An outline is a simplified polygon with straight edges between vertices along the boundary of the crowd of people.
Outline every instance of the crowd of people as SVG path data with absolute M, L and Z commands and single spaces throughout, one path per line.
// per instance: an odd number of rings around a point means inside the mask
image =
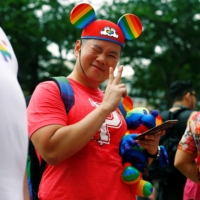
M 178 80 L 174 82 L 170 85 L 170 95 L 172 102 L 172 107 L 168 110 L 161 112 L 161 114 L 163 121 L 178 119 L 179 123 L 166 131 L 166 133 L 161 139 L 159 144 L 164 145 L 168 153 L 169 165 L 163 169 L 159 168 L 159 166 L 156 161 L 149 167 L 150 179 L 154 183 L 155 187 L 155 195 L 154 199 L 159 200 L 172 200 L 181 199 L 185 196 L 184 191 L 186 191 L 184 188 L 188 186 L 189 180 L 187 181 L 188 183 L 186 185 L 186 176 L 179 171 L 174 165 L 175 156 L 178 144 L 182 137 L 190 120 L 198 112 L 195 111 L 197 99 L 196 98 L 196 93 L 191 81 Z
M 107 20 L 95 20 L 93 8 L 88 4 L 84 3 L 78 5 L 72 10 L 70 18 L 73 25 L 82 29 L 81 38 L 77 40 L 74 49 L 74 54 L 76 61 L 73 71 L 66 78 L 71 86 L 74 94 L 74 104 L 67 114 L 57 83 L 51 80 L 40 83 L 33 93 L 27 109 L 22 91 L 17 80 L 17 71 L 18 66 L 16 57 L 9 41 L 2 29 L 0 29 L 0 46 L 7 53 L 0 55 L 0 80 L 1 108 L 0 118 L 2 123 L 0 127 L 1 136 L 0 145 L 0 158 L 2 162 L 0 169 L 0 199 L 11 200 L 30 200 L 26 174 L 26 165 L 28 145 L 28 136 L 34 144 L 39 159 L 46 161 L 45 169 L 39 186 L 38 199 L 43 200 L 56 200 L 111 199 L 116 200 L 120 199 L 133 200 L 137 198 L 133 193 L 135 189 L 133 185 L 124 183 L 121 179 L 122 163 L 119 153 L 119 143 L 127 128 L 125 120 L 118 107 L 122 98 L 127 97 L 127 87 L 121 81 L 123 66 L 118 67 L 116 77 L 114 73 L 126 39 L 136 39 L 141 33 L 140 21 L 136 16 L 131 14 L 122 16 L 117 24 Z M 177 131 L 176 142 L 172 145 L 175 150 L 169 166 L 176 171 L 168 176 L 168 181 L 151 179 L 158 184 L 159 188 L 156 192 L 154 199 L 163 200 L 195 199 L 199 198 L 200 162 L 200 125 L 200 113 L 194 110 L 197 101 L 195 89 L 190 81 L 177 81 L 170 86 L 173 105 L 168 112 L 161 113 L 162 118 L 167 120 L 169 114 L 180 113 L 174 117 L 180 121 L 176 127 Z M 158 146 L 167 138 L 167 131 L 163 130 L 155 135 L 147 135 L 144 140 L 136 140 L 137 144 L 147 152 L 149 165 L 154 163 L 153 157 L 159 156 Z M 131 24 L 128 37 L 125 33 L 129 24 L 128 18 L 138 20 L 136 24 Z M 187 182 L 191 187 L 192 183 L 196 189 L 186 194 L 186 178 L 189 178 Z M 105 93 L 98 87 L 106 80 L 108 81 Z M 170 187 L 177 180 L 176 188 Z M 83 16 L 77 15 L 81 9 Z M 133 31 L 133 27 L 137 29 L 137 34 Z M 87 21 L 85 17 L 91 15 Z M 127 22 L 127 26 L 122 25 Z

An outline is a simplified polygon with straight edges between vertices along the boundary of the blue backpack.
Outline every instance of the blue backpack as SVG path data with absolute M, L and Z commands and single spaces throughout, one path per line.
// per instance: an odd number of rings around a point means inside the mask
M 42 162 L 40 163 L 36 154 L 35 148 L 33 144 L 29 138 L 28 155 L 26 170 L 28 179 L 29 191 L 31 199 L 32 200 L 39 200 L 38 197 L 38 192 L 39 186 L 43 172 L 45 168 L 46 164 L 45 160 L 42 159 Z M 63 76 L 58 76 L 60 77 L 54 77 L 50 78 L 50 80 L 55 81 L 59 88 L 62 100 L 63 100 L 65 107 L 66 113 L 70 113 L 69 112 L 71 108 L 74 104 L 74 94 L 71 86 L 67 78 Z M 121 102 L 118 106 L 118 107 L 124 116 L 126 115 L 126 111 L 125 111 Z M 29 97 L 26 97 L 26 102 L 27 106 L 28 106 L 31 96 L 27 96 Z

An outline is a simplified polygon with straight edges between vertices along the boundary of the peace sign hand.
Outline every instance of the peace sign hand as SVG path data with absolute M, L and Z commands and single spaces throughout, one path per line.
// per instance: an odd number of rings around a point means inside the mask
M 112 67 L 110 67 L 109 72 L 109 79 L 105 93 L 103 101 L 101 105 L 108 111 L 109 111 L 109 113 L 115 110 L 119 104 L 121 99 L 121 97 L 123 97 L 127 96 L 127 92 L 126 85 L 124 84 L 120 84 L 122 74 L 123 70 L 123 68 L 121 65 L 120 68 L 118 70 L 116 77 L 114 77 L 114 71 Z

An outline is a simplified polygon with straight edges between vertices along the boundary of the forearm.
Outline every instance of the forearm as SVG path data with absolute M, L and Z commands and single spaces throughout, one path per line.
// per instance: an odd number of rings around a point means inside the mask
M 197 183 L 199 182 L 197 174 L 197 165 L 195 161 L 193 163 L 178 165 L 177 168 L 181 173 L 193 181 Z
M 179 149 L 178 148 L 175 156 L 174 165 L 183 175 L 184 175 L 193 181 L 197 183 L 199 182 L 198 178 L 197 169 L 197 165 L 195 159 L 197 155 L 193 154 L 190 154 L 183 151 Z
M 105 109 L 104 108 L 103 106 L 99 106 L 80 121 L 78 123 L 71 125 L 67 126 L 63 126 L 52 132 L 54 134 L 50 135 L 49 134 L 49 139 L 42 143 L 46 145 L 45 146 L 42 150 L 41 154 L 45 159 L 49 163 L 54 165 L 71 156 L 78 152 L 81 149 L 91 140 L 94 135 L 100 128 L 105 121 L 109 113 L 109 111 Z

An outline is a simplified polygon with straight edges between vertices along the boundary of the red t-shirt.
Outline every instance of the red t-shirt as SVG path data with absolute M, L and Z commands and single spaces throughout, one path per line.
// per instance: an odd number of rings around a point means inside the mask
M 122 182 L 121 178 L 122 166 L 122 161 L 119 152 L 119 144 L 122 137 L 126 131 L 126 125 L 123 117 L 117 109 L 109 115 L 99 131 L 95 135 L 93 139 L 82 149 L 79 152 L 55 166 L 47 165 L 42 178 L 39 190 L 39 196 L 40 200 L 74 200 L 93 199 L 98 200 L 102 199 L 115 200 L 123 199 L 130 200 L 135 200 L 135 196 L 131 193 L 131 187 Z M 27 111 L 28 115 L 28 126 L 30 136 L 38 129 L 44 126 L 52 124 L 60 124 L 65 126 L 76 123 L 82 119 L 102 102 L 103 94 L 100 89 L 91 89 L 80 84 L 69 78 L 69 80 L 74 92 L 75 102 L 67 116 L 57 85 L 52 81 L 41 83 L 36 89 L 32 97 Z

